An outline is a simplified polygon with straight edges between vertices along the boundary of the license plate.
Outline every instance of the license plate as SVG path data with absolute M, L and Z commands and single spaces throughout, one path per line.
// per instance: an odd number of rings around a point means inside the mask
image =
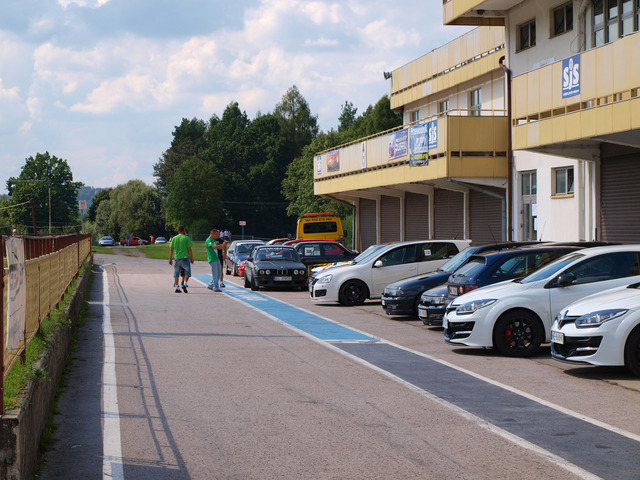
M 426 308 L 418 307 L 418 317 L 421 318 L 427 318 L 428 316 L 428 311 Z
M 386 301 L 385 300 L 381 300 L 381 305 L 384 306 L 386 305 Z
M 449 295 L 456 296 L 457 296 L 457 287 L 453 286 L 449 286 L 448 289 L 448 291 Z
M 446 329 L 448 328 L 448 321 L 446 317 L 447 316 L 443 317 L 442 323 L 442 327 Z
M 554 343 L 560 344 L 564 344 L 564 335 L 562 332 L 552 331 L 551 334 L 551 341 Z
M 291 281 L 292 279 L 292 277 L 290 276 L 275 276 L 274 279 L 274 281 Z

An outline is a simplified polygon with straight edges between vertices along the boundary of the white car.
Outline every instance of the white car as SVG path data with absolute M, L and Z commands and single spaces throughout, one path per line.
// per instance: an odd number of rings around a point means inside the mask
M 640 256 L 640 245 L 621 245 L 587 248 L 565 255 L 523 279 L 503 282 L 467 293 L 452 301 L 447 307 L 443 322 L 445 340 L 448 344 L 481 347 L 494 347 L 505 355 L 522 357 L 532 355 L 539 347 L 541 343 L 550 341 L 551 325 L 554 318 L 564 307 L 580 299 L 598 292 L 640 281 L 638 263 Z
M 636 376 L 640 376 L 640 283 L 623 286 L 590 296 L 580 301 L 573 303 L 561 311 L 552 325 L 551 334 L 551 353 L 555 359 L 569 363 L 605 366 L 624 366 Z
M 368 249 L 350 263 L 336 265 L 315 274 L 309 282 L 309 291 L 312 300 L 316 302 L 339 302 L 346 306 L 360 305 L 367 299 L 380 298 L 386 285 L 402 279 L 435 270 L 470 244 L 469 240 L 426 240 L 421 241 L 397 242 Z

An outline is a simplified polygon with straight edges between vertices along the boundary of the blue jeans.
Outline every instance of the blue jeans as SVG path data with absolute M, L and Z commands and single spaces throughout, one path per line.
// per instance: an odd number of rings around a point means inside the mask
M 174 278 L 178 278 L 181 266 L 183 268 L 187 277 L 191 277 L 191 266 L 189 256 L 184 258 L 174 260 Z
M 210 262 L 212 279 L 208 286 L 216 290 L 220 290 L 220 285 L 221 267 L 220 263 L 216 258 L 216 260 Z

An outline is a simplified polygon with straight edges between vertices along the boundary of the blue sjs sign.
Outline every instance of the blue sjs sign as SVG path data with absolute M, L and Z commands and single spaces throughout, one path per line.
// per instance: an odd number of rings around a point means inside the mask
M 562 98 L 565 98 L 580 94 L 580 56 L 579 54 L 563 60 L 562 67 Z

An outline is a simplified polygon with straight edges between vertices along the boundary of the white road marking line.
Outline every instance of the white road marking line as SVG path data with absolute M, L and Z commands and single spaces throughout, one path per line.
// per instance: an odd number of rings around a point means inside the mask
M 117 385 L 115 355 L 115 344 L 110 316 L 108 281 L 107 273 L 103 268 L 103 324 L 104 352 L 102 378 L 103 388 L 103 479 L 118 480 L 124 480 L 120 428 L 120 421 L 117 394 Z

